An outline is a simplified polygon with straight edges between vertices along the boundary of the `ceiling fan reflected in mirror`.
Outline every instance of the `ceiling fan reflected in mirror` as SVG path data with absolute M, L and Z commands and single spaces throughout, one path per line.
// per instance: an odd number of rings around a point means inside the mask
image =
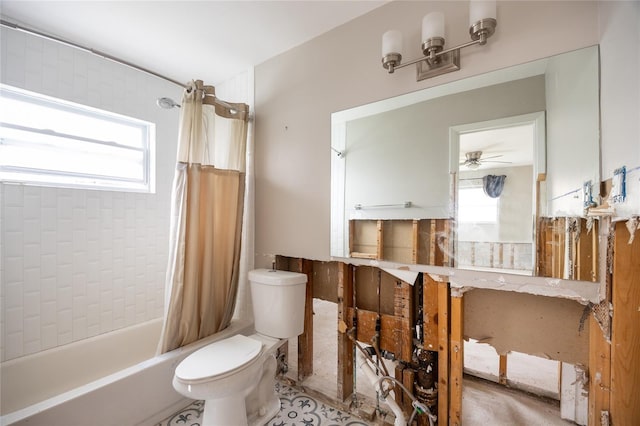
M 496 163 L 509 164 L 512 162 L 506 161 L 486 161 L 490 159 L 502 157 L 504 155 L 496 155 L 482 158 L 482 151 L 472 151 L 465 153 L 466 160 L 459 164 L 468 168 L 474 170 L 478 168 L 483 164 L 488 163 Z

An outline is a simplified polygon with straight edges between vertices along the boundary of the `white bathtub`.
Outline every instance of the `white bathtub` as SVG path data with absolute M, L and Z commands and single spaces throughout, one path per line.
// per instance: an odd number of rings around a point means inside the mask
M 2 402 L 2 415 L 0 425 L 87 426 L 115 425 L 119 426 L 152 425 L 189 402 L 174 391 L 171 382 L 175 368 L 188 354 L 205 345 L 235 334 L 252 332 L 251 322 L 235 321 L 222 332 L 184 347 L 159 356 L 154 356 L 161 329 L 161 320 L 157 319 L 146 323 L 2 363 L 0 367 Z

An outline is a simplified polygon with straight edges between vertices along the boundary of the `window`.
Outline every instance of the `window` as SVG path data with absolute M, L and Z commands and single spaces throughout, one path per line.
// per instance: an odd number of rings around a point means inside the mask
M 0 85 L 0 180 L 45 186 L 80 187 L 86 188 L 144 192 L 154 192 L 154 165 L 155 125 L 144 121 L 6 86 Z
M 480 223 L 497 223 L 498 217 L 498 198 L 492 198 L 486 195 L 482 187 L 466 187 L 464 188 L 459 188 L 458 195 L 458 221 L 467 223 L 471 222 Z

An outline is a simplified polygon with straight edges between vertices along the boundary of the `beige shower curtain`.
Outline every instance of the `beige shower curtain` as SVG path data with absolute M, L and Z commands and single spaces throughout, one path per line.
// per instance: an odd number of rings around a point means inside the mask
M 201 81 L 195 81 L 188 86 L 183 96 L 177 162 L 173 185 L 169 259 L 166 279 L 164 323 L 158 352 L 163 353 L 185 345 L 215 333 L 227 327 L 233 315 L 238 284 L 245 186 L 245 159 L 248 107 L 243 104 L 233 104 L 231 109 L 214 104 L 213 87 L 203 86 Z

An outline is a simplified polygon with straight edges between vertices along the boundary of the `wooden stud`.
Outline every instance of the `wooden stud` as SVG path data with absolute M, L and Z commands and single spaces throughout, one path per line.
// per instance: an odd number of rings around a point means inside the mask
M 380 260 L 382 260 L 384 255 L 384 244 L 383 225 L 383 221 L 378 219 L 377 224 L 377 245 L 376 258 Z
M 275 263 L 275 269 L 279 270 L 288 271 L 289 271 L 289 258 L 285 256 L 277 255 L 276 256 L 274 261 Z M 287 342 L 282 346 L 287 349 L 286 350 L 286 359 L 288 363 L 289 357 L 289 340 L 287 340 Z
M 565 254 L 567 242 L 567 237 L 566 230 L 567 222 L 566 218 L 559 218 L 558 221 L 559 229 L 557 233 L 558 242 L 557 246 L 557 250 L 555 254 L 556 264 L 556 274 L 553 276 L 556 278 L 561 278 L 564 276 L 565 262 Z
M 438 285 L 438 414 L 438 426 L 444 426 L 448 425 L 447 415 L 449 412 L 449 285 L 445 282 L 439 282 Z
M 576 240 L 577 235 L 577 231 L 573 228 L 574 218 L 567 218 L 568 231 L 566 234 L 567 241 L 566 242 L 569 252 L 570 260 L 569 264 L 568 279 L 576 280 L 578 275 L 578 257 L 578 243 Z
M 413 346 L 413 341 L 412 324 L 414 324 L 412 312 L 413 300 L 413 287 L 409 284 L 399 280 L 396 283 L 394 291 L 394 314 L 398 319 L 395 331 L 400 338 L 400 353 L 396 353 L 396 357 L 404 361 L 410 362 L 412 360 Z
M 507 356 L 506 354 L 504 355 L 499 355 L 499 384 L 503 385 L 507 385 Z
M 601 411 L 610 411 L 611 367 L 611 345 L 607 342 L 599 325 L 593 315 L 590 315 L 589 320 L 589 392 L 588 425 L 593 426 L 600 425 L 600 417 Z
M 418 264 L 419 242 L 419 220 L 413 220 L 412 225 L 412 264 Z
M 449 219 L 443 219 L 444 224 L 443 237 L 443 251 L 445 252 L 445 256 L 442 265 L 446 266 L 455 267 L 455 246 L 453 243 L 452 233 L 453 225 L 452 221 Z
M 313 274 L 313 261 L 305 259 L 298 258 L 289 260 L 289 267 L 291 271 L 305 274 L 307 276 L 304 319 L 304 332 L 298 336 L 298 380 L 302 381 L 313 374 Z
M 509 269 L 515 269 L 515 245 L 513 244 L 510 245 L 509 258 Z
M 551 277 L 558 277 L 558 271 L 559 267 L 558 262 L 560 261 L 559 256 L 560 252 L 560 238 L 561 232 L 558 231 L 560 220 L 559 218 L 554 219 L 554 224 L 552 236 L 553 240 L 552 247 L 552 253 L 551 257 L 552 261 L 552 270 Z
M 534 230 L 536 238 L 536 255 L 534 269 L 534 273 L 536 276 L 543 275 L 540 270 L 541 262 L 543 258 L 541 251 L 544 247 L 543 243 L 546 242 L 542 238 L 544 232 L 541 227 L 543 214 L 542 209 L 542 202 L 541 195 L 546 177 L 546 173 L 539 173 L 536 178 L 535 193 L 535 201 L 536 205 L 535 210 L 535 217 L 539 219 L 534 222 L 535 229 Z
M 544 247 L 545 253 L 544 259 L 545 265 L 545 272 L 544 276 L 553 277 L 553 253 L 555 249 L 554 246 L 553 232 L 554 220 L 546 217 L 546 223 L 544 236 L 545 238 L 541 246 Z
M 429 246 L 429 265 L 436 265 L 436 260 L 437 234 L 436 219 L 430 219 Z
M 410 393 L 414 394 L 414 389 L 415 371 L 409 368 L 405 368 L 403 371 L 403 384 L 407 389 Z M 403 398 L 403 410 L 405 413 L 409 413 L 413 410 L 412 406 L 412 402 L 410 398 Z
M 630 424 L 636 424 L 640 416 L 640 393 L 638 393 L 638 383 L 640 383 L 640 325 L 640 268 L 640 239 L 638 231 L 632 244 L 628 244 L 629 234 L 624 222 L 616 222 L 615 227 L 615 241 L 614 245 L 612 297 L 613 309 L 611 347 L 611 360 L 612 364 L 611 375 L 611 423 L 617 425 Z
M 451 338 L 450 346 L 451 350 L 450 355 L 450 397 L 449 421 L 452 426 L 460 426 L 462 423 L 462 388 L 464 352 L 463 339 L 463 301 L 462 297 L 451 297 L 451 314 L 450 318 L 451 322 L 450 328 Z
M 351 317 L 348 310 L 353 304 L 353 267 L 345 263 L 339 263 L 338 270 L 338 307 L 338 327 L 337 386 L 337 397 L 339 401 L 344 401 L 353 394 L 353 376 L 354 370 L 353 366 L 354 354 L 353 344 L 347 335 L 345 330 L 352 327 Z M 345 332 L 340 332 L 341 328 Z
M 559 361 L 557 362 L 558 366 L 558 376 L 557 391 L 560 396 L 561 396 L 562 388 L 562 384 L 563 366 L 563 362 Z
M 598 221 L 593 221 L 593 226 L 591 230 L 591 239 L 588 233 L 585 219 L 581 219 L 581 233 L 578 245 L 578 260 L 577 275 L 576 279 L 587 281 L 597 282 L 598 276 L 598 265 L 597 261 L 598 257 Z
M 405 397 L 410 400 L 410 399 L 405 393 L 402 389 L 400 385 L 396 382 L 394 387 L 395 399 L 397 404 L 404 409 L 404 401 Z M 404 384 L 403 381 L 403 372 L 405 367 L 402 363 L 397 363 L 395 369 L 395 379 Z
M 592 263 L 591 267 L 592 275 L 592 281 L 597 282 L 599 278 L 599 269 L 598 265 L 599 251 L 598 243 L 599 241 L 598 237 L 599 233 L 599 221 L 593 220 L 593 226 L 591 231 L 592 237 L 592 259 L 591 257 Z
M 278 270 L 289 271 L 289 257 L 278 255 L 277 255 L 275 259 L 275 268 Z
M 493 243 L 489 243 L 489 264 L 491 268 L 494 268 L 495 266 L 494 252 L 495 250 L 495 243 L 491 242 Z
M 549 268 L 547 263 L 548 259 L 548 240 L 547 236 L 548 230 L 548 218 L 538 218 L 536 227 L 538 231 L 536 238 L 536 276 L 548 276 L 548 272 Z
M 476 243 L 477 242 L 474 241 L 470 242 L 471 260 L 471 265 L 474 266 L 476 265 Z
M 436 351 L 438 347 L 438 284 L 428 273 L 423 273 L 423 347 L 431 351 Z

